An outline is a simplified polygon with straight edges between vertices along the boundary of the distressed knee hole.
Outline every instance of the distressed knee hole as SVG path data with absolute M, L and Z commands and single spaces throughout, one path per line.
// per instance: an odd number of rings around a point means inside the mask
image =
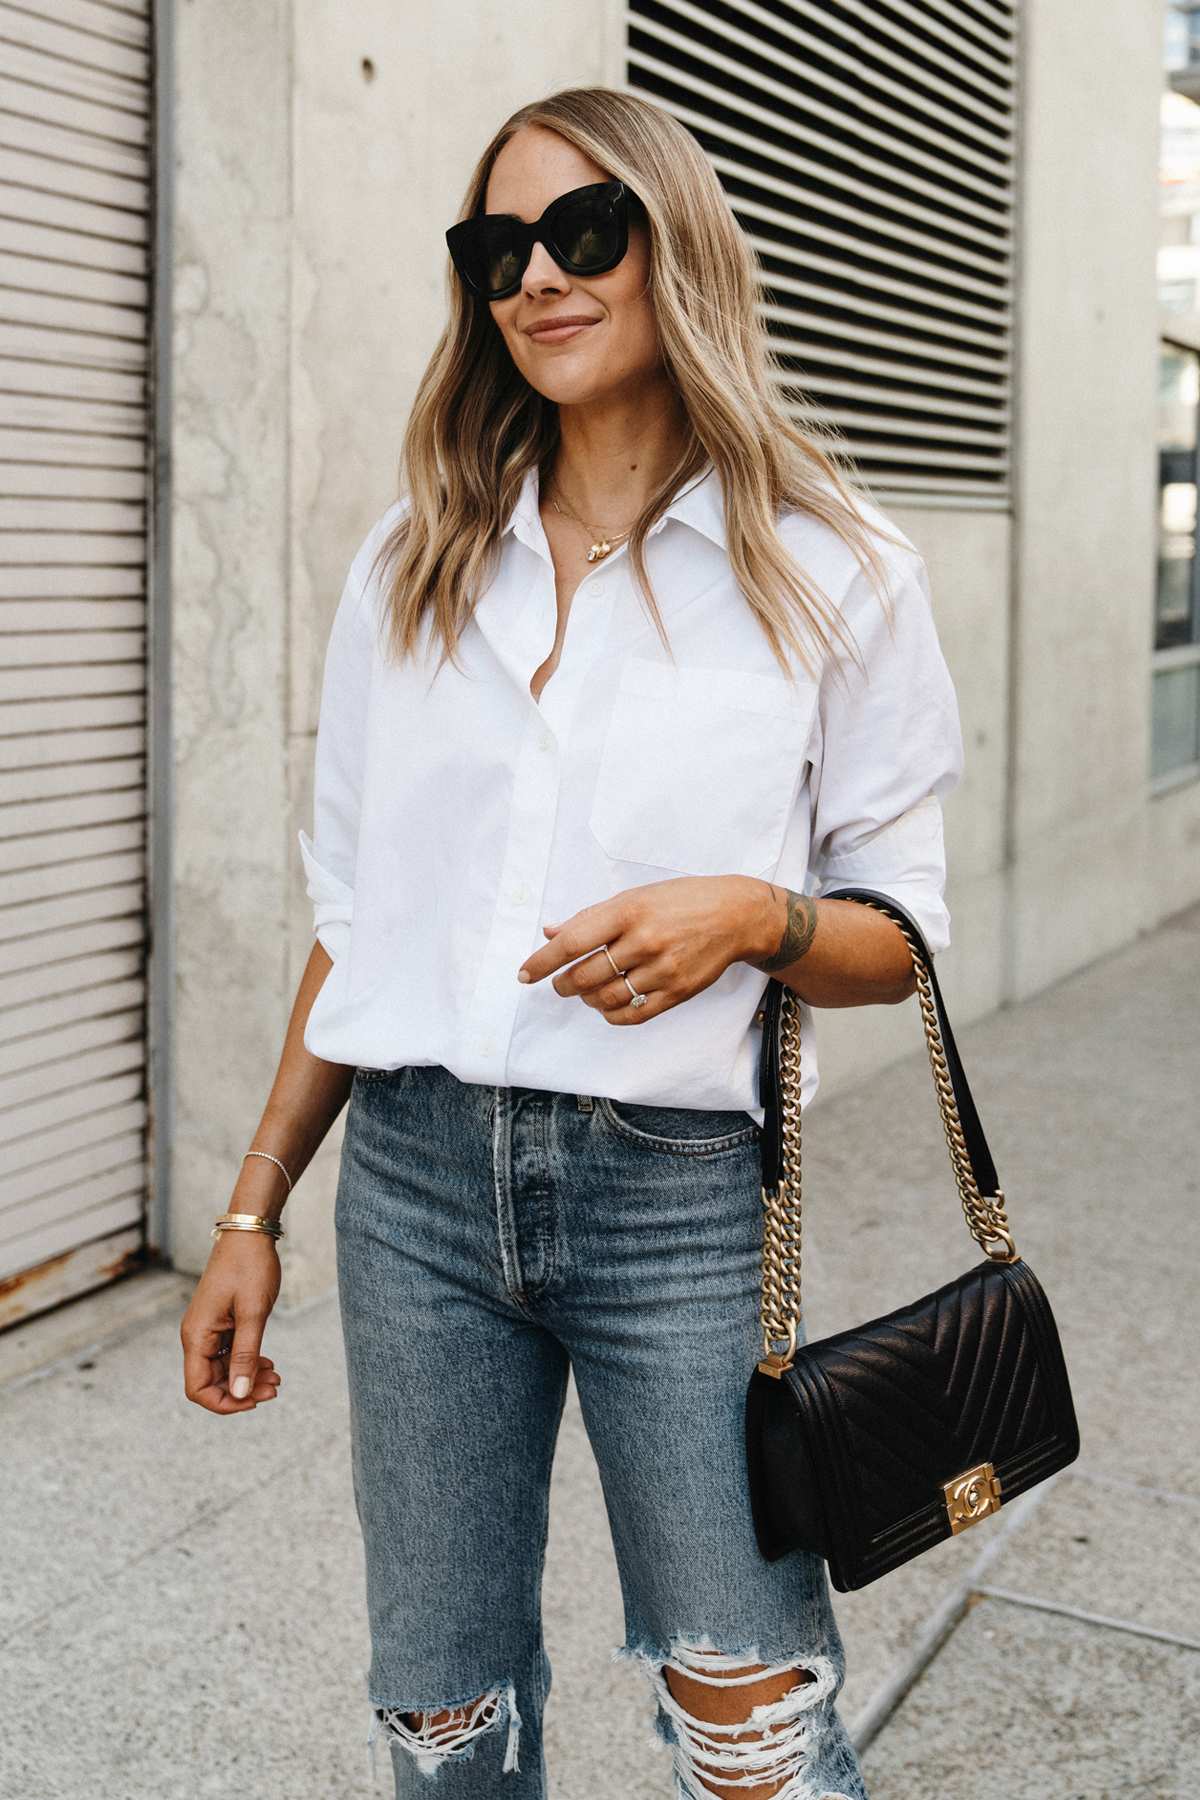
M 518 1749 L 521 1724 L 513 1685 L 494 1688 L 473 1702 L 435 1710 L 406 1710 L 402 1708 L 377 1708 L 376 1717 L 391 1747 L 398 1747 L 412 1755 L 422 1773 L 432 1779 L 446 1761 L 471 1759 L 480 1738 L 507 1725 L 508 1731 L 503 1774 L 518 1770 Z
M 732 1800 L 820 1800 L 827 1791 L 815 1783 L 814 1754 L 827 1725 L 830 1704 L 838 1683 L 832 1662 L 822 1657 L 767 1664 L 752 1651 L 738 1657 L 721 1654 L 708 1641 L 697 1644 L 677 1642 L 662 1664 L 648 1663 L 659 1707 L 660 1733 L 672 1748 L 681 1792 L 692 1800 L 709 1800 L 713 1794 Z

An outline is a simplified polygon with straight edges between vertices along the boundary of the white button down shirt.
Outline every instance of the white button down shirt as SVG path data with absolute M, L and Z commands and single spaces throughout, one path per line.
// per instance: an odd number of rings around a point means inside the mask
M 782 538 L 852 629 L 859 659 L 831 658 L 818 681 L 798 666 L 787 679 L 736 586 L 726 554 L 721 483 L 712 471 L 680 496 L 650 533 L 645 559 L 670 646 L 665 648 L 634 586 L 623 549 L 586 574 L 574 596 L 559 667 L 535 702 L 529 684 L 555 641 L 555 576 L 531 475 L 505 532 L 497 570 L 461 640 L 460 669 L 431 656 L 398 664 L 380 646 L 381 594 L 372 566 L 397 511 L 382 520 L 354 562 L 333 628 L 325 670 L 317 752 L 314 839 L 301 838 L 318 935 L 334 963 L 310 1014 L 305 1043 L 321 1059 L 358 1066 L 442 1065 L 465 1082 L 592 1094 L 633 1103 L 757 1112 L 757 1011 L 767 978 L 740 962 L 701 995 L 644 1024 L 616 1029 L 580 1001 L 516 979 L 521 963 L 545 941 L 541 928 L 626 889 L 683 875 L 747 874 L 813 893 L 852 883 L 888 891 L 918 919 L 935 951 L 948 944 L 940 805 L 961 771 L 956 701 L 934 630 L 924 569 L 911 549 L 879 541 L 891 588 L 887 610 L 850 552 L 831 531 L 803 515 L 783 520 Z M 805 1094 L 815 1088 L 816 1060 L 806 1019 Z

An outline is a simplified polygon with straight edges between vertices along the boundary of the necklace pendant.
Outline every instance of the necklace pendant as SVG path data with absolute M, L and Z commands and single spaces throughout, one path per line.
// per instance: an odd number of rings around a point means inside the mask
M 597 560 L 603 560 L 611 551 L 612 546 L 608 541 L 602 540 L 592 544 L 587 559 L 590 563 Z

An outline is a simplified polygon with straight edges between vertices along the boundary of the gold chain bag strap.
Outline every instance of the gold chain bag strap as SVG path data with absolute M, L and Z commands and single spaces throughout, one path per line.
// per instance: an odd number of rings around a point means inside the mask
M 889 897 L 861 888 L 830 895 L 873 907 L 897 923 L 911 950 L 932 1071 L 952 1166 L 968 1227 L 986 1261 L 914 1304 L 810 1346 L 801 1346 L 801 1232 L 800 1005 L 795 995 L 772 981 L 765 1006 L 762 1073 L 764 1238 L 761 1301 L 763 1353 L 747 1393 L 747 1461 L 755 1529 L 762 1554 L 771 1561 L 799 1547 L 824 1556 L 838 1590 L 857 1589 L 972 1524 L 1075 1459 L 1079 1435 L 1056 1325 L 1042 1288 L 1015 1248 L 996 1172 L 956 1047 L 928 949 L 914 920 Z

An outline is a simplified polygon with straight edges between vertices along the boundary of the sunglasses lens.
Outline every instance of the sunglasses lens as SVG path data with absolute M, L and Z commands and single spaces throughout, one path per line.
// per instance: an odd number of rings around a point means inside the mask
M 552 206 L 535 226 L 505 215 L 483 215 L 454 226 L 446 236 L 460 274 L 476 294 L 489 300 L 500 300 L 518 292 L 535 241 L 544 242 L 559 266 L 577 275 L 599 274 L 615 266 L 624 255 L 627 241 L 627 207 L 632 197 L 617 183 L 608 183 L 581 190 Z
M 577 202 L 562 212 L 554 219 L 553 234 L 556 259 L 573 272 L 582 274 L 613 264 L 620 250 L 621 224 L 618 207 L 602 193 Z
M 472 221 L 470 232 L 464 234 L 459 248 L 465 274 L 476 287 L 490 295 L 501 296 L 514 290 L 519 285 L 527 257 L 516 242 L 512 221 L 504 217 L 486 217 Z

